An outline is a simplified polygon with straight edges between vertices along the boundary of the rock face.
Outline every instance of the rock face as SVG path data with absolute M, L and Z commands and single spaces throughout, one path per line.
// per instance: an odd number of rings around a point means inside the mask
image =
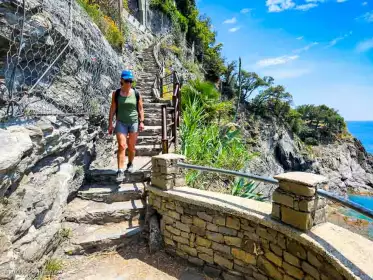
M 77 191 L 81 184 L 84 177 L 84 165 L 88 167 L 94 145 L 93 141 L 98 133 L 96 129 L 89 126 L 87 120 L 74 117 L 45 117 L 41 119 L 31 120 L 21 125 L 9 125 L 4 129 L 0 129 L 0 245 L 0 279 L 12 279 L 16 275 L 30 275 L 35 274 L 40 266 L 59 243 L 62 237 L 61 232 L 62 213 L 67 203 L 68 197 Z
M 333 144 L 311 147 L 307 147 L 290 131 L 283 125 L 274 120 L 259 120 L 253 121 L 242 117 L 241 121 L 247 143 L 251 145 L 251 151 L 257 155 L 248 163 L 246 171 L 250 173 L 266 176 L 273 176 L 284 172 L 293 171 L 305 171 L 323 175 L 329 179 L 329 190 L 341 195 L 345 195 L 347 191 L 366 192 L 373 192 L 373 156 L 368 154 L 358 140 L 353 138 L 342 140 Z M 261 188 L 264 193 L 272 192 L 273 188 L 269 188 L 268 185 Z

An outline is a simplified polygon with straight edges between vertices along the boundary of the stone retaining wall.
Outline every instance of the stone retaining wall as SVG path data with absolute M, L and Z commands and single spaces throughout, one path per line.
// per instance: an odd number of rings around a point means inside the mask
M 269 279 L 282 280 L 315 280 L 372 279 L 371 258 L 373 243 L 359 236 L 324 222 L 325 202 L 317 197 L 317 188 L 327 188 L 327 180 L 320 175 L 301 173 L 287 173 L 275 177 L 279 180 L 279 187 L 274 196 L 273 204 L 255 201 L 232 196 L 184 187 L 183 170 L 177 164 L 185 159 L 180 155 L 170 154 L 152 157 L 152 186 L 148 187 L 149 204 L 160 216 L 160 228 L 166 251 L 179 256 L 198 266 L 202 266 L 206 274 L 214 278 L 221 277 L 226 280 L 247 279 L 265 280 Z
M 204 271 L 212 276 L 216 276 L 222 273 L 223 279 L 254 279 L 261 280 L 272 279 L 281 280 L 302 279 L 313 280 L 311 279 L 323 280 L 332 279 L 341 280 L 346 278 L 339 272 L 325 259 L 311 249 L 306 247 L 289 237 L 270 228 L 251 221 L 206 208 L 185 203 L 181 201 L 159 196 L 154 193 L 150 192 L 149 197 L 149 204 L 153 206 L 162 217 L 161 222 L 161 231 L 164 238 L 165 247 L 168 252 L 179 256 L 199 266 L 204 266 Z

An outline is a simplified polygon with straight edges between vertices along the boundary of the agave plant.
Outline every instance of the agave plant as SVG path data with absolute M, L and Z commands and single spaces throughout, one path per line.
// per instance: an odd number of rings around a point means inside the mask
M 261 193 L 259 193 L 255 192 L 260 183 L 255 183 L 253 180 L 247 181 L 243 178 L 238 178 L 240 179 L 236 179 L 232 186 L 231 194 L 235 196 L 262 201 L 266 198 L 264 197 L 263 197 Z

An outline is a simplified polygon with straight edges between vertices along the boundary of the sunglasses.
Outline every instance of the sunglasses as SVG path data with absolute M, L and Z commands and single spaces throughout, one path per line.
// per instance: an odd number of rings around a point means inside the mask
M 132 83 L 134 81 L 130 80 L 123 80 L 125 84 L 126 83 Z

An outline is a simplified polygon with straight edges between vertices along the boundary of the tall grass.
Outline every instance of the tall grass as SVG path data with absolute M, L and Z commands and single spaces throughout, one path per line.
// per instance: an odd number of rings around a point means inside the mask
M 240 131 L 236 129 L 230 129 L 225 126 L 220 126 L 216 120 L 220 95 L 212 85 L 208 83 L 199 81 L 194 81 L 183 89 L 182 103 L 183 111 L 181 127 L 181 153 L 186 156 L 187 160 L 193 164 L 233 170 L 241 170 L 250 158 L 243 140 Z M 213 173 L 203 173 L 196 171 L 189 171 L 186 176 L 187 184 L 193 187 L 205 189 L 210 189 L 230 193 L 232 184 L 234 177 L 230 176 Z

